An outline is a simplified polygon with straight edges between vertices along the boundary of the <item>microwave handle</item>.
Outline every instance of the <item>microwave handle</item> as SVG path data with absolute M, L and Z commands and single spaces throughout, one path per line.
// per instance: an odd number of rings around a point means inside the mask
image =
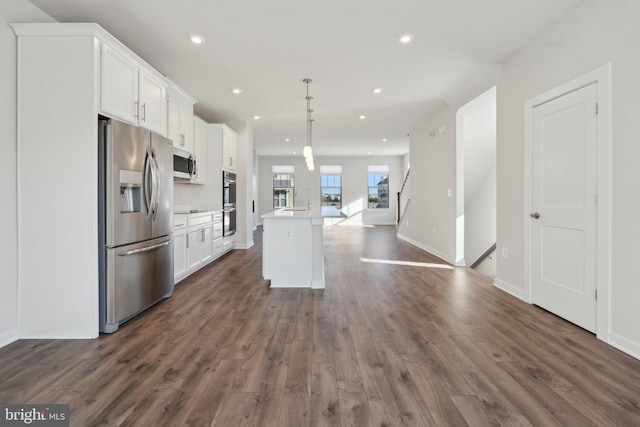
M 194 177 L 197 173 L 197 163 L 193 156 L 190 156 L 189 159 L 189 173 L 191 177 Z

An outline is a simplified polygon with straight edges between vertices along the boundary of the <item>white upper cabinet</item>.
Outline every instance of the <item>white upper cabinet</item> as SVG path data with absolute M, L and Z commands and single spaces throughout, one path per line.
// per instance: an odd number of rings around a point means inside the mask
M 205 184 L 207 179 L 207 124 L 201 119 L 194 116 L 193 120 L 194 146 L 194 155 L 196 162 L 196 176 L 193 181 L 194 183 Z
M 168 122 L 167 134 L 168 138 L 172 140 L 174 147 L 187 151 L 195 156 L 194 147 L 194 131 L 193 108 L 196 101 L 192 98 L 174 87 L 170 86 L 168 89 L 167 116 L 167 124 Z
M 166 136 L 167 125 L 166 100 L 166 83 L 145 70 L 132 58 L 127 57 L 108 45 L 103 44 L 101 59 L 101 113 L 146 128 Z
M 101 111 L 107 115 L 112 116 L 133 124 L 138 124 L 138 68 L 135 63 L 108 46 L 102 44 L 101 89 Z
M 209 136 L 211 143 L 209 148 L 217 147 L 218 153 L 216 156 L 221 156 L 221 162 L 218 164 L 221 166 L 222 170 L 235 171 L 236 167 L 237 147 L 236 149 L 237 139 L 237 133 L 235 132 L 225 124 L 209 124 Z
M 167 131 L 167 116 L 166 87 L 163 82 L 143 70 L 139 70 L 139 91 L 140 125 L 165 136 Z
M 223 169 L 232 170 L 232 171 L 236 169 L 236 164 L 237 150 L 236 146 L 237 142 L 237 134 L 232 130 L 228 127 L 224 126 L 222 130 L 223 152 Z

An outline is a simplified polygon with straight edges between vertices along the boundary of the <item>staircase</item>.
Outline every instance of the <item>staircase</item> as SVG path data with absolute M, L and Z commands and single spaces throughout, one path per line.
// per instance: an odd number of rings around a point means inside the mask
M 410 199 L 410 168 L 406 173 L 400 192 L 397 193 L 397 210 L 398 208 L 397 217 L 397 225 L 399 225 L 405 212 Z

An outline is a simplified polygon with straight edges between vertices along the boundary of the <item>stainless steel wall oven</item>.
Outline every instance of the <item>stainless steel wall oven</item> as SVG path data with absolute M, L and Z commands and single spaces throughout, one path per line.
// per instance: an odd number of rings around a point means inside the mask
M 228 171 L 223 171 L 223 207 L 224 211 L 223 224 L 223 235 L 227 236 L 235 234 L 236 230 L 236 174 Z

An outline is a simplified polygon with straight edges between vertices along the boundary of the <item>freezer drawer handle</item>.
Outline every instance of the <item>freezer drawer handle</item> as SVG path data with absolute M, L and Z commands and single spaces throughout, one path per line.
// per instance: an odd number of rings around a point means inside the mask
M 166 242 L 147 247 L 143 248 L 136 249 L 121 253 L 117 254 L 120 256 L 127 256 L 151 251 L 167 245 L 171 242 L 169 241 Z

